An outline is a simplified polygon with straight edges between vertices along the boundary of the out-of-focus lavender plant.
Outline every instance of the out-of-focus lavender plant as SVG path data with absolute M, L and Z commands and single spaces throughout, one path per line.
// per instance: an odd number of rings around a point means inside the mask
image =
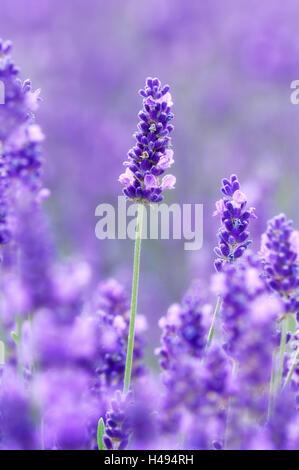
M 298 296 L 299 278 L 299 232 L 294 230 L 292 221 L 288 221 L 284 214 L 280 214 L 268 222 L 267 230 L 262 236 L 262 240 L 260 253 L 264 267 L 264 271 L 265 277 L 269 286 L 273 291 L 277 292 L 283 301 L 283 306 L 278 319 L 279 321 L 281 330 L 278 363 L 276 367 L 276 388 L 280 389 L 282 382 L 283 370 L 288 330 L 289 330 L 288 316 L 294 315 L 298 314 L 299 304 Z
M 160 325 L 163 331 L 161 339 L 161 347 L 157 352 L 160 357 L 160 362 L 163 372 L 162 376 L 166 391 L 162 406 L 161 429 L 178 441 L 181 433 L 181 438 L 189 448 L 208 449 L 213 447 L 213 442 L 220 442 L 224 440 L 225 418 L 225 403 L 230 393 L 229 379 L 231 367 L 220 348 L 213 348 L 205 355 L 206 338 L 211 310 L 209 305 L 203 303 L 200 286 L 197 282 L 185 296 L 181 305 L 177 304 L 170 307 L 166 316 L 160 320 Z M 183 445 L 176 442 L 178 446 Z
M 0 201 L 1 212 L 0 217 L 0 243 L 5 244 L 12 238 L 10 217 L 14 215 L 14 200 L 20 196 L 20 186 L 25 185 L 36 195 L 41 186 L 41 162 L 42 164 L 40 145 L 44 138 L 41 128 L 35 123 L 34 113 L 38 107 L 40 90 L 33 92 L 30 80 L 22 82 L 19 77 L 19 72 L 10 55 L 11 45 L 9 41 L 0 40 L 0 79 L 4 86 L 4 104 L 0 106 L 0 166 L 1 170 L 0 189 L 1 194 Z
M 39 447 L 39 443 L 36 423 L 37 419 L 37 414 L 32 400 L 30 396 L 30 390 L 27 390 L 14 369 L 6 365 L 0 379 L 0 450 L 35 450 Z
M 94 360 L 96 376 L 95 387 L 105 395 L 107 388 L 111 390 L 116 390 L 121 388 L 124 376 L 126 359 L 126 348 L 127 344 L 130 318 L 129 304 L 127 295 L 123 286 L 113 279 L 110 279 L 101 283 L 98 287 L 92 302 L 92 307 L 93 311 L 90 317 L 96 336 L 97 351 Z M 141 315 L 137 315 L 136 320 L 136 331 L 134 345 L 134 355 L 132 371 L 133 378 L 139 377 L 145 373 L 145 369 L 142 364 L 145 342 L 142 335 L 147 327 L 145 318 Z
M 184 296 L 181 304 L 174 304 L 170 306 L 165 317 L 160 318 L 159 325 L 162 329 L 161 346 L 156 352 L 160 358 L 160 365 L 165 370 L 171 369 L 175 364 L 177 360 L 177 356 L 181 354 L 187 354 L 190 356 L 200 358 L 203 356 L 206 343 L 206 338 L 208 326 L 208 318 L 211 313 L 211 305 L 203 303 L 203 295 L 200 282 L 195 281 L 190 289 Z
M 47 387 L 48 382 L 61 400 L 50 399 L 43 402 L 41 407 L 43 414 L 48 418 L 44 420 L 44 432 L 51 435 L 45 439 L 45 448 L 52 448 L 55 441 L 58 448 L 96 448 L 96 426 L 99 412 L 104 416 L 110 404 L 109 396 L 122 386 L 125 368 L 126 348 L 129 325 L 129 314 L 128 301 L 124 288 L 112 278 L 99 284 L 92 299 L 83 304 L 82 293 L 82 280 L 87 278 L 83 275 L 87 268 L 81 265 L 81 275 L 79 267 L 72 277 L 71 272 L 65 273 L 67 279 L 63 276 L 64 271 L 63 266 L 57 274 L 63 283 L 60 301 L 56 299 L 57 305 L 37 310 L 32 321 L 33 351 L 35 366 L 38 372 L 37 378 L 32 379 L 36 387 Z M 134 358 L 132 374 L 134 378 L 140 377 L 146 372 L 141 363 L 144 344 L 142 333 L 146 327 L 144 318 L 138 314 L 136 324 L 136 339 L 134 349 Z M 79 410 L 82 416 L 75 422 L 76 404 L 77 399 L 72 390 L 72 379 L 76 372 L 82 377 L 82 393 L 84 397 Z M 67 430 L 65 422 L 70 414 L 69 423 L 73 422 L 74 430 L 73 444 L 65 434 Z M 60 406 L 63 399 L 70 401 L 68 407 Z M 59 422 L 56 416 L 56 407 L 61 407 Z M 62 381 L 64 372 L 70 378 L 70 382 Z M 55 434 L 59 429 L 59 439 L 54 440 Z M 81 298 L 81 308 L 77 307 Z M 74 287 L 77 280 L 77 288 Z
M 288 220 L 284 214 L 280 214 L 269 221 L 267 230 L 262 236 L 261 248 L 260 253 L 263 262 L 265 275 L 270 288 L 279 293 L 285 302 L 285 312 L 296 314 L 299 309 L 298 291 L 299 285 L 299 232 L 294 230 L 292 221 Z
M 213 287 L 223 300 L 221 314 L 224 343 L 224 348 L 227 353 L 235 361 L 234 374 L 234 379 L 237 385 L 238 393 L 231 406 L 232 410 L 229 416 L 226 442 L 229 447 L 238 448 L 238 430 L 240 426 L 249 426 L 257 420 L 262 423 L 266 420 L 267 416 L 268 405 L 272 391 L 270 386 L 272 365 L 272 357 L 277 344 L 276 335 L 276 321 L 282 309 L 282 302 L 276 296 L 269 294 L 268 288 L 260 272 L 259 261 L 250 255 L 237 265 L 227 265 L 223 271 L 216 274 L 213 283 Z

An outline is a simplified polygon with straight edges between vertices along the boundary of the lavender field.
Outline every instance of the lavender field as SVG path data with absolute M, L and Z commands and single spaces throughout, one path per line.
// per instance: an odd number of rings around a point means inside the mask
M 97 451 L 150 450 L 299 450 L 299 157 L 299 5 L 297 1 L 170 0 L 143 2 L 136 0 L 1 0 L 0 36 L 0 450 L 93 450 Z M 153 236 L 151 216 L 161 210 L 157 230 L 182 215 L 165 236 Z M 190 219 L 182 217 L 190 206 Z M 111 218 L 102 208 L 112 208 Z

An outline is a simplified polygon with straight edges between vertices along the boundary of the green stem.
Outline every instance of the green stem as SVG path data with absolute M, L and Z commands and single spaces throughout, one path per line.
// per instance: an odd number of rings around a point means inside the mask
M 127 393 L 130 387 L 132 367 L 134 345 L 135 323 L 136 311 L 137 307 L 138 289 L 139 278 L 140 258 L 141 247 L 142 231 L 143 211 L 144 209 L 143 204 L 139 203 L 138 207 L 138 211 L 136 231 L 135 245 L 134 256 L 133 279 L 132 285 L 131 308 L 128 341 L 126 362 L 123 393 Z
M 299 361 L 299 352 L 296 353 L 294 360 L 286 378 L 285 382 L 283 386 L 283 389 L 287 387 L 292 377 L 294 371 Z
M 210 346 L 211 345 L 215 330 L 217 318 L 218 318 L 219 313 L 222 303 L 222 299 L 219 295 L 217 301 L 216 306 L 214 312 L 212 321 L 210 329 L 208 335 L 206 348 L 207 350 Z
M 288 320 L 286 316 L 282 321 L 281 330 L 281 335 L 279 351 L 278 363 L 278 367 L 276 383 L 276 394 L 280 390 L 282 382 L 283 370 L 285 352 L 286 346 L 286 342 L 288 326 Z
M 277 356 L 276 351 L 275 351 L 272 356 L 272 366 L 270 384 L 269 396 L 268 411 L 267 416 L 269 421 L 273 410 L 275 398 L 275 378 L 276 374 Z

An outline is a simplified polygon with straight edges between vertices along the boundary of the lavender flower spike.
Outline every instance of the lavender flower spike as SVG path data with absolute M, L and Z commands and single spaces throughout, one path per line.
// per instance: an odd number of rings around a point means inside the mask
M 143 202 L 158 203 L 162 201 L 163 197 L 162 193 L 164 189 L 173 189 L 177 179 L 172 175 L 167 175 L 160 179 L 166 169 L 170 168 L 174 161 L 170 135 L 174 127 L 169 122 L 174 118 L 171 109 L 173 104 L 168 85 L 162 86 L 160 81 L 156 78 L 147 78 L 145 88 L 138 93 L 143 97 L 143 107 L 139 114 L 140 121 L 138 125 L 138 129 L 134 136 L 136 140 L 136 144 L 128 153 L 128 161 L 123 162 L 126 167 L 125 173 L 121 174 L 119 178 L 120 183 L 124 184 L 123 192 L 126 197 L 137 202 Z
M 299 232 L 293 229 L 293 222 L 287 220 L 285 214 L 280 214 L 269 221 L 266 233 L 262 234 L 261 249 L 260 254 L 263 261 L 265 274 L 269 287 L 280 294 L 285 299 L 285 309 L 287 313 L 297 313 L 299 310 L 299 301 L 298 297 L 299 291 Z
M 280 388 L 282 381 L 287 338 L 289 328 L 287 314 L 297 314 L 298 319 L 299 303 L 298 295 L 299 279 L 299 232 L 294 231 L 292 221 L 287 221 L 285 214 L 280 214 L 268 222 L 267 232 L 262 235 L 261 251 L 260 252 L 264 266 L 265 277 L 270 288 L 278 293 L 284 301 L 284 315 L 280 318 L 281 322 L 280 329 L 281 330 L 279 352 L 279 359 L 277 369 L 275 372 L 277 386 L 275 392 Z
M 126 396 L 122 396 L 121 392 L 117 391 L 114 398 L 111 402 L 111 408 L 106 414 L 106 432 L 103 437 L 103 441 L 105 446 L 108 450 L 123 450 L 128 446 L 129 439 L 131 432 L 129 421 L 127 416 L 129 408 L 132 402 L 132 397 L 131 393 L 127 394 Z
M 246 195 L 240 191 L 240 185 L 236 175 L 231 175 L 230 179 L 223 179 L 221 189 L 224 195 L 222 199 L 216 202 L 216 209 L 213 215 L 220 215 L 222 224 L 218 234 L 219 240 L 218 246 L 213 250 L 217 256 L 215 263 L 215 267 L 217 271 L 221 271 L 224 265 L 229 262 L 233 262 L 237 259 L 241 257 L 251 242 L 248 238 L 250 233 L 247 230 L 250 218 L 256 218 L 253 208 L 246 209 L 247 199 Z

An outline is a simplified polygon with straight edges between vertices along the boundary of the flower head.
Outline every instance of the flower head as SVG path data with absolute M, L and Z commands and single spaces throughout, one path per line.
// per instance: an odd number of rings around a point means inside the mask
M 106 414 L 106 427 L 105 429 L 106 433 L 103 438 L 104 444 L 108 450 L 123 450 L 127 447 L 131 431 L 127 417 L 128 412 L 128 408 L 130 407 L 132 400 L 131 394 L 124 396 L 121 395 L 120 391 L 117 391 L 114 398 L 111 402 L 111 408 Z
M 136 140 L 136 144 L 128 153 L 128 161 L 125 162 L 126 170 L 119 178 L 120 183 L 125 185 L 123 192 L 126 197 L 136 201 L 151 202 L 157 203 L 163 200 L 163 189 L 173 189 L 176 181 L 174 175 L 167 175 L 160 179 L 163 174 L 174 163 L 170 134 L 174 128 L 169 122 L 174 118 L 171 109 L 173 104 L 168 85 L 162 87 L 161 82 L 156 78 L 148 78 L 144 89 L 140 90 L 140 94 L 143 98 L 143 107 L 139 115 L 140 121 L 138 125 L 138 129 L 134 136 Z
M 216 271 L 221 271 L 224 265 L 229 262 L 233 262 L 241 257 L 251 242 L 248 238 L 250 233 L 247 230 L 250 218 L 255 218 L 254 208 L 246 209 L 247 200 L 246 196 L 240 189 L 240 185 L 236 175 L 232 175 L 229 179 L 223 179 L 222 184 L 222 191 L 224 196 L 221 200 L 216 202 L 216 209 L 213 215 L 220 215 L 222 224 L 218 234 L 219 241 L 218 245 L 214 250 L 217 257 L 215 264 Z
M 263 262 L 265 275 L 267 282 L 271 289 L 279 293 L 285 302 L 285 310 L 290 313 L 294 313 L 298 312 L 299 308 L 298 292 L 299 286 L 299 232 L 294 230 L 292 221 L 286 219 L 285 214 L 280 214 L 269 221 L 267 230 L 262 236 L 261 247 L 260 254 Z

